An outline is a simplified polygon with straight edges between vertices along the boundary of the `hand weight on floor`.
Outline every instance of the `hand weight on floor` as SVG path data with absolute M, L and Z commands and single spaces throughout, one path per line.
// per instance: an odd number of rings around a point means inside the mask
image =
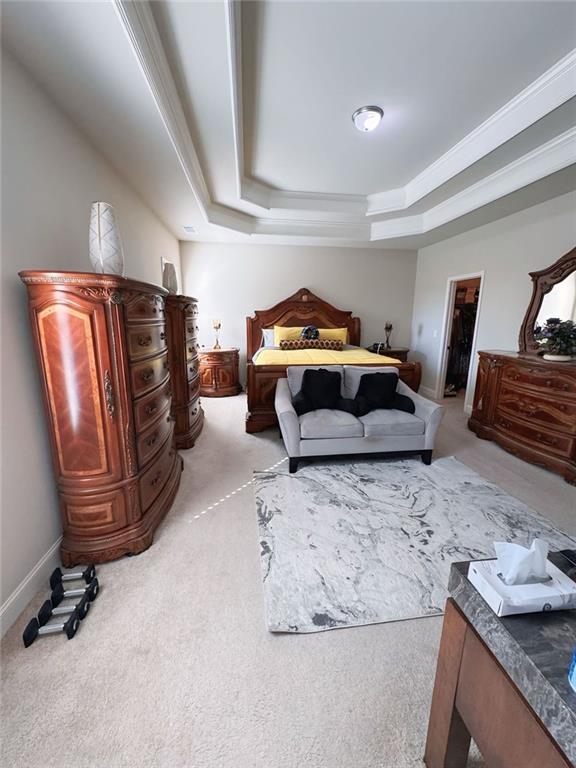
M 89 601 L 90 602 L 96 599 L 99 592 L 99 583 L 97 578 L 93 578 L 89 585 L 84 588 L 80 588 L 65 590 L 61 582 L 56 585 L 51 594 L 50 600 L 54 607 L 58 606 L 65 598 L 81 598 L 86 595 Z
M 96 570 L 94 564 L 90 564 L 82 571 L 63 572 L 58 566 L 53 572 L 50 577 L 50 586 L 52 590 L 60 583 L 64 581 L 84 580 L 89 585 L 96 576 Z
M 23 635 L 23 639 L 25 647 L 29 647 L 39 636 L 43 636 L 51 634 L 57 634 L 64 632 L 68 639 L 72 639 L 76 633 L 79 627 L 80 621 L 76 610 L 75 610 L 66 621 L 55 624 L 49 624 L 45 626 L 40 626 L 38 619 L 34 618 L 29 622 L 24 631 Z
M 54 606 L 51 600 L 46 600 L 41 607 L 37 616 L 38 622 L 41 627 L 47 624 L 52 616 L 65 616 L 76 611 L 80 620 L 85 619 L 90 607 L 90 600 L 88 595 L 85 593 L 78 603 L 60 606 Z

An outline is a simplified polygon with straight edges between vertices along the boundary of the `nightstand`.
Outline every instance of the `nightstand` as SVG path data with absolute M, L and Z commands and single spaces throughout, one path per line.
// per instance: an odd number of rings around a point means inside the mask
M 236 395 L 242 390 L 239 381 L 239 350 L 235 348 L 222 348 L 220 349 L 200 349 L 199 354 L 200 395 L 204 397 L 223 397 Z
M 402 362 L 407 362 L 407 357 L 410 350 L 409 348 L 401 347 L 392 347 L 387 350 L 383 344 L 374 344 L 367 348 L 368 351 L 385 356 L 398 359 Z

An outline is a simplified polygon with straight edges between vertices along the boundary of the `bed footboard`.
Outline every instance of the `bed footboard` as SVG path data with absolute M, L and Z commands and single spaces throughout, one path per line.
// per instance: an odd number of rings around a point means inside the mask
M 274 401 L 277 379 L 286 377 L 286 366 L 256 366 L 251 362 L 247 363 L 247 387 L 248 409 L 246 416 L 246 432 L 255 433 L 277 424 L 277 420 L 274 405 Z M 394 364 L 399 369 L 400 379 L 416 392 L 419 388 L 421 379 L 421 364 L 417 362 Z M 379 367 L 380 363 L 373 367 Z

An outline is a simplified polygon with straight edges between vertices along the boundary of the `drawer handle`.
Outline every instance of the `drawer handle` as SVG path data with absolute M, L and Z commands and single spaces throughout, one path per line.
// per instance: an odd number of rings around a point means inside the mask
M 115 407 L 114 394 L 111 380 L 110 373 L 107 369 L 104 374 L 104 388 L 106 403 L 106 407 L 110 418 L 114 419 Z
M 138 345 L 144 347 L 145 347 L 149 346 L 152 342 L 152 336 L 150 335 L 140 335 L 138 338 Z
M 167 335 L 163 332 L 161 332 L 160 335 L 160 340 L 163 341 L 165 340 L 166 336 Z
M 536 438 L 537 436 L 538 442 L 539 441 L 547 445 L 553 446 L 557 445 L 557 439 L 542 435 L 541 433 L 537 433 Z
M 158 471 L 154 477 L 150 482 L 150 485 L 154 487 L 155 486 L 157 485 L 160 480 L 162 475 L 162 471 Z
M 169 366 L 169 362 L 166 359 L 163 364 L 163 368 L 164 370 L 168 370 Z
M 158 433 L 156 432 L 149 438 L 145 441 L 146 445 L 150 447 L 154 445 L 157 442 L 158 438 Z
M 187 333 L 191 334 L 193 332 L 194 328 L 191 326 L 187 326 Z
M 153 414 L 154 413 L 158 410 L 158 406 L 155 400 L 154 402 L 150 404 L 145 408 L 145 412 L 149 415 Z
M 154 374 L 154 370 L 150 368 L 149 369 L 143 370 L 140 374 L 140 378 L 144 381 L 146 382 L 153 378 Z

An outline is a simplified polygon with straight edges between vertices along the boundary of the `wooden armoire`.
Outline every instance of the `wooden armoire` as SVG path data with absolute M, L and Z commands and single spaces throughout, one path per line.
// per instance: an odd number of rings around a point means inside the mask
M 33 336 L 39 365 L 63 525 L 62 562 L 66 566 L 89 562 L 102 562 L 142 551 L 151 545 L 155 528 L 169 509 L 179 484 L 183 464 L 174 446 L 174 417 L 171 412 L 172 398 L 165 313 L 166 291 L 159 287 L 116 276 L 69 272 L 24 271 L 19 274 L 27 288 Z
M 169 295 L 166 299 L 166 318 L 168 337 L 168 348 L 172 386 L 172 412 L 175 418 L 175 430 L 176 448 L 187 449 L 193 446 L 202 429 L 204 416 L 200 401 L 199 350 L 198 335 L 198 307 L 196 299 L 180 295 Z

